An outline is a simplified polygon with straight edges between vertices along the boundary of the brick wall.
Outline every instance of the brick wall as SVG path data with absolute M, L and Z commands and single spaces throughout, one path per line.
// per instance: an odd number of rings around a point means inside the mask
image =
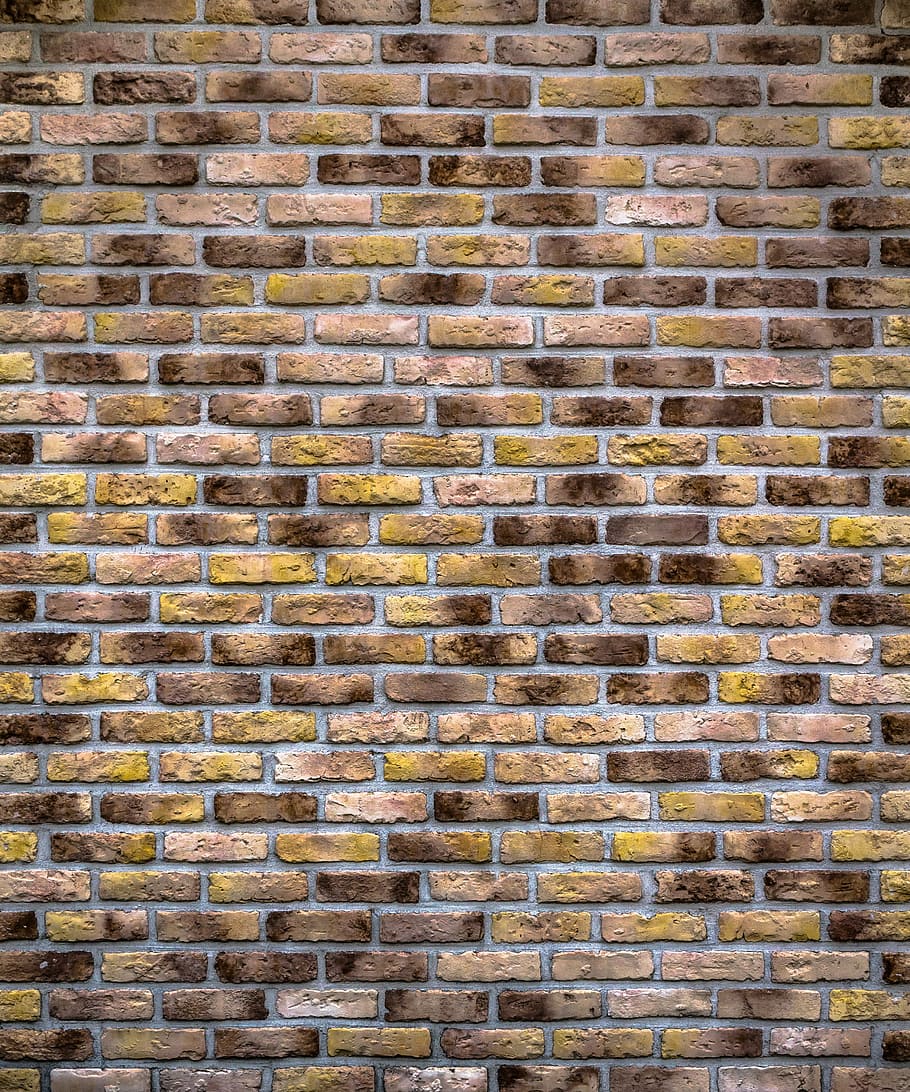
M 910 438 L 910 3 L 905 0 L 0 0 L 0 380 L 0 664 L 0 1020 L 0 1092 L 909 1092 L 910 1021 L 910 561 Z

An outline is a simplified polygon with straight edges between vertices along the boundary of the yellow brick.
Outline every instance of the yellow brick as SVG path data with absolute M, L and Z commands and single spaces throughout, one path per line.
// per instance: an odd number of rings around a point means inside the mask
M 99 702 L 124 701 L 137 701 L 146 699 L 149 695 L 148 685 L 142 677 L 125 673 L 107 672 L 92 677 L 80 674 L 45 676 L 42 681 L 42 693 L 45 701 L 58 704 L 91 704 Z
M 35 696 L 33 679 L 28 675 L 20 672 L 0 672 L 0 703 L 29 703 L 33 701 Z
M 85 261 L 85 243 L 82 235 L 65 233 L 30 234 L 11 234 L 0 237 L 0 263 L 13 264 L 28 264 L 77 265 Z
M 527 436 L 495 436 L 494 441 L 494 456 L 496 464 L 516 466 L 574 465 L 596 463 L 598 459 L 598 441 L 596 435 L 539 437 Z
M 751 662 L 759 659 L 761 652 L 760 637 L 752 635 L 731 636 L 703 634 L 705 635 L 657 635 L 657 659 L 663 661 L 681 663 L 695 663 L 714 664 Z
M 709 822 L 761 822 L 764 818 L 764 795 L 760 793 L 711 792 L 707 793 L 682 791 L 658 794 L 660 817 L 667 820 L 685 820 Z
M 608 441 L 608 460 L 611 464 L 640 466 L 673 464 L 686 465 L 703 463 L 707 456 L 707 438 L 697 434 L 668 434 L 664 435 L 632 434 L 611 436 Z
M 130 191 L 116 192 L 92 192 L 54 193 L 43 197 L 41 204 L 41 218 L 44 223 L 89 223 L 144 222 L 146 217 L 146 199 L 144 194 Z
M 87 479 L 84 473 L 64 473 L 60 474 L 7 474 L 0 477 L 0 504 L 7 506 L 69 505 L 84 505 L 87 500 Z
M 39 1092 L 41 1076 L 38 1070 L 32 1069 L 9 1068 L 0 1071 L 0 1092 Z
M 884 870 L 881 873 L 881 897 L 883 902 L 910 902 L 910 871 Z
M 198 481 L 192 474 L 160 474 L 156 475 L 100 473 L 97 477 L 95 489 L 95 499 L 98 504 L 125 505 L 165 505 L 184 506 L 192 504 L 196 501 Z
M 380 517 L 379 542 L 392 545 L 429 544 L 476 544 L 482 540 L 484 529 L 484 517 L 469 515 L 407 515 L 391 514 Z
M 384 757 L 384 776 L 386 781 L 416 781 L 429 780 L 452 781 L 473 781 L 482 780 L 485 774 L 485 756 L 479 752 L 387 752 Z
M 346 1027 L 329 1027 L 327 1035 L 327 1049 L 329 1056 L 404 1057 L 429 1057 L 431 1052 L 431 1039 L 429 1030 L 421 1028 L 371 1027 Z
M 744 437 L 738 436 L 719 436 L 717 442 L 717 456 L 720 463 L 726 465 L 773 465 L 796 466 L 819 465 L 821 461 L 821 442 L 818 436 L 787 436 Z
M 831 859 L 835 861 L 862 861 L 903 860 L 910 859 L 910 832 L 894 830 L 837 830 L 832 833 Z
M 649 1057 L 653 1053 L 654 1041 L 654 1032 L 645 1029 L 625 1028 L 607 1028 L 594 1026 L 585 1028 L 556 1028 L 553 1033 L 553 1056 L 560 1059 Z
M 636 913 L 614 914 L 603 914 L 601 928 L 603 939 L 614 942 L 631 943 L 650 943 L 662 941 L 699 941 L 707 939 L 707 932 L 704 919 L 697 915 L 680 912 L 659 912 L 649 917 Z
M 316 728 L 315 713 L 266 710 L 251 712 L 226 712 L 213 714 L 212 735 L 213 741 L 227 743 L 269 742 L 310 742 L 316 740 Z
M 11 353 L 0 353 L 0 383 L 20 383 L 32 381 L 35 377 L 35 365 L 33 356 L 28 352 L 13 352 Z
M 540 559 L 530 555 L 468 555 L 444 554 L 439 557 L 437 565 L 437 581 L 439 585 L 493 586 L 504 587 L 536 585 L 540 583 Z
M 910 346 L 910 319 L 903 315 L 887 315 L 882 320 L 882 336 L 883 344 L 887 346 Z
M 724 624 L 732 625 L 816 626 L 820 621 L 820 601 L 817 596 L 792 594 L 786 595 L 744 595 L 721 595 L 721 616 Z
M 417 254 L 417 243 L 416 238 L 387 236 L 339 236 L 318 236 L 313 243 L 315 257 L 318 264 L 347 265 L 414 265 Z
M 329 833 L 327 834 L 278 834 L 274 848 L 279 859 L 290 862 L 322 862 L 339 861 L 354 862 L 379 861 L 379 835 L 364 833 Z
M 0 862 L 7 863 L 35 861 L 37 854 L 37 834 L 24 832 L 0 831 Z
M 254 622 L 262 619 L 262 601 L 258 594 L 211 594 L 193 593 L 188 594 L 160 594 L 159 599 L 160 620 L 164 623 L 177 623 Z
M 147 752 L 100 752 L 53 753 L 48 757 L 47 776 L 49 781 L 120 782 L 147 781 L 151 773 Z
M 860 989 L 832 989 L 830 994 L 829 1009 L 829 1018 L 833 1021 L 874 1021 L 878 1020 L 901 1021 L 910 1020 L 910 995 L 903 993 L 891 995 L 885 991 Z
M 886 397 L 882 398 L 882 418 L 885 428 L 910 428 L 910 398 L 894 396 Z
M 860 116 L 848 117 L 833 117 L 828 120 L 828 136 L 830 147 L 835 148 L 868 149 L 902 147 L 910 146 L 910 118 L 898 115 L 890 117 Z
M 40 1018 L 41 1002 L 41 996 L 39 990 L 27 989 L 0 990 L 0 1022 L 7 1021 L 11 1022 L 32 1021 Z
M 311 466 L 341 464 L 362 464 L 372 461 L 372 446 L 370 437 L 357 437 L 321 435 L 273 436 L 271 443 L 271 457 L 273 465 L 304 465 Z
M 256 554 L 236 553 L 232 554 L 214 554 L 209 556 L 209 579 L 213 584 L 308 583 L 316 579 L 314 554 Z
M 854 547 L 888 545 L 910 545 L 910 517 L 902 516 L 871 516 L 865 517 L 839 516 L 831 518 L 829 526 L 829 540 L 832 545 Z
M 723 236 L 715 238 L 688 236 L 658 236 L 655 240 L 655 260 L 659 266 L 715 266 L 724 267 L 753 266 L 757 264 L 758 257 L 757 238 L 745 236 Z
M 301 112 L 272 114 L 269 123 L 270 138 L 277 144 L 312 144 L 323 145 L 368 143 L 371 135 L 371 119 L 369 113 L 351 113 L 338 111 L 334 113 L 326 112 Z
M 587 106 L 601 107 L 640 105 L 644 102 L 644 79 L 639 76 L 555 77 L 545 76 L 540 79 L 539 102 L 541 106 L 570 108 Z
M 721 911 L 718 920 L 718 939 L 723 942 L 732 942 L 743 940 L 750 942 L 779 941 L 816 941 L 820 939 L 820 914 L 816 911 Z
M 33 753 L 19 752 L 12 751 L 6 754 L 0 754 L 0 784 L 26 784 L 37 780 L 39 771 L 37 755 Z
M 318 496 L 321 504 L 361 505 L 366 504 L 408 504 L 419 503 L 422 495 L 420 478 L 411 475 L 326 473 L 318 476 Z
M 418 193 L 383 193 L 380 198 L 381 204 L 380 223 L 413 226 L 424 225 L 435 226 L 476 224 L 484 218 L 484 200 L 481 195 L 468 193 L 454 194 Z
M 193 753 L 166 752 L 160 758 L 160 776 L 162 781 L 202 782 L 211 781 L 241 781 L 258 780 L 262 775 L 262 759 L 258 753 Z
M 720 347 L 758 347 L 761 342 L 760 320 L 751 316 L 681 316 L 659 316 L 657 322 L 657 340 L 659 345 L 705 348 Z
M 266 281 L 266 300 L 271 303 L 291 305 L 357 304 L 369 298 L 370 282 L 366 275 L 349 273 L 332 274 L 270 274 Z
M 426 584 L 428 579 L 427 556 L 420 554 L 331 554 L 326 557 L 326 585 L 352 584 L 357 585 L 401 585 Z
M 718 517 L 718 537 L 721 542 L 733 545 L 756 545 L 768 543 L 788 545 L 802 545 L 820 542 L 821 520 L 816 516 L 738 515 Z
M 906 355 L 835 355 L 831 357 L 830 369 L 832 387 L 876 388 L 897 387 L 910 387 L 910 356 Z
M 120 512 L 91 514 L 71 512 L 50 512 L 47 517 L 48 539 L 52 544 L 71 544 L 94 543 L 108 544 L 127 543 L 131 544 L 147 542 L 147 516 L 143 513 Z

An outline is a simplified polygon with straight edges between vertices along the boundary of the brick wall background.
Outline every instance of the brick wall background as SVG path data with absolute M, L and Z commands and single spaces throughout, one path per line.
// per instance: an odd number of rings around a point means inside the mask
M 910 2 L 870 0 L 93 0 L 0 0 L 0 264 L 1 693 L 0 1091 L 30 1092 L 909 1092 L 910 938 L 910 561 L 910 438 Z

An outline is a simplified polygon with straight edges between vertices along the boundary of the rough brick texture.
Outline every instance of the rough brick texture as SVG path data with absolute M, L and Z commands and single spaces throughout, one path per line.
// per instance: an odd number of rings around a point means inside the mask
M 910 436 L 910 3 L 906 0 L 0 0 L 0 585 L 0 1092 L 908 1092 L 910 1088 Z

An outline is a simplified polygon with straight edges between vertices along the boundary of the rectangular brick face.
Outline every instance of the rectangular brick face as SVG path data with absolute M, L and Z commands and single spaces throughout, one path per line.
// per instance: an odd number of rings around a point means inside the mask
M 909 0 L 0 0 L 0 1092 L 910 1092 L 910 75 Z

